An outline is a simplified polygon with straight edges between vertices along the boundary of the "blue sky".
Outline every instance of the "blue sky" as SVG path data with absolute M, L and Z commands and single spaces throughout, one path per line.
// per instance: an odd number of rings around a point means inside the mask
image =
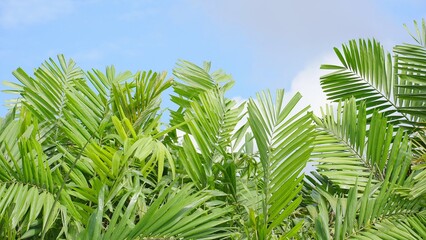
M 406 23 L 412 27 L 412 20 L 420 20 L 425 17 L 426 1 L 418 0 L 362 0 L 356 1 L 334 0 L 301 0 L 297 1 L 281 0 L 258 1 L 250 0 L 217 0 L 213 1 L 189 0 L 143 0 L 139 1 L 121 0 L 102 1 L 98 0 L 0 0 L 0 81 L 15 81 L 11 72 L 20 66 L 30 73 L 45 60 L 60 53 L 75 60 L 80 67 L 86 70 L 93 68 L 103 69 L 112 63 L 119 70 L 140 70 L 171 71 L 178 59 L 184 59 L 200 64 L 205 60 L 211 61 L 214 69 L 220 68 L 233 75 L 236 85 L 229 95 L 236 98 L 245 99 L 264 89 L 285 88 L 290 94 L 300 90 L 304 96 L 304 104 L 311 104 L 315 109 L 324 103 L 324 98 L 320 93 L 318 79 L 321 73 L 318 69 L 320 64 L 335 61 L 332 48 L 350 39 L 374 37 L 379 40 L 390 50 L 394 44 L 411 41 L 401 24 Z M 0 92 L 0 117 L 8 110 L 2 103 L 13 96 Z M 2 90 L 8 87 L 0 86 Z

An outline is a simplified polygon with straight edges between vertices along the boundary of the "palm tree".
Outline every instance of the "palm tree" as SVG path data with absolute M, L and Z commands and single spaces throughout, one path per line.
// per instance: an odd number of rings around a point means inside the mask
M 112 65 L 103 72 L 95 69 L 86 72 L 61 55 L 44 63 L 30 75 L 20 68 L 13 72 L 19 83 L 10 83 L 10 92 L 18 95 L 7 116 L 0 120 L 0 237 L 6 239 L 221 239 L 347 239 L 426 239 L 426 196 L 425 131 L 426 25 L 424 20 L 420 29 L 416 24 L 416 35 L 412 35 L 418 44 L 396 45 L 393 57 L 375 40 L 350 41 L 342 50 L 334 49 L 342 64 L 321 66 L 331 72 L 321 78 L 323 89 L 337 105 L 326 106 L 321 116 L 316 116 L 306 108 L 296 111 L 301 95 L 297 94 L 284 102 L 284 90 L 277 90 L 275 94 L 265 91 L 241 104 L 224 96 L 233 85 L 232 77 L 222 71 L 211 71 L 210 62 L 200 66 L 181 60 L 173 71 L 175 79 L 167 78 L 167 74 L 145 71 L 117 73 Z M 164 123 L 163 113 L 168 110 L 161 105 L 162 94 L 172 88 L 171 101 L 175 104 L 168 121 Z M 303 170 L 309 160 L 316 163 L 317 171 L 305 176 Z
M 416 35 L 412 35 L 417 43 L 394 46 L 394 57 L 386 52 L 377 40 L 353 40 L 342 46 L 342 50 L 334 49 L 340 61 L 341 65 L 323 65 L 321 69 L 332 70 L 321 78 L 321 84 L 329 99 L 338 103 L 336 111 L 332 106 L 327 106 L 321 118 L 314 118 L 317 125 L 317 131 L 312 158 L 318 165 L 318 174 L 308 178 L 306 185 L 307 202 L 305 208 L 309 211 L 316 230 L 316 238 L 321 239 L 426 239 L 425 159 L 425 118 L 426 48 L 426 25 L 424 19 L 420 29 L 415 21 Z
M 286 106 L 283 101 L 284 91 L 278 91 L 274 104 L 270 92 L 260 93 L 257 100 L 251 99 L 247 107 L 245 103 L 239 106 L 223 95 L 233 84 L 230 76 L 220 71 L 210 73 L 210 66 L 207 62 L 202 68 L 185 61 L 179 62 L 173 74 L 180 80 L 167 79 L 165 73 L 141 72 L 116 73 L 114 67 L 107 67 L 105 73 L 98 70 L 85 72 L 59 54 L 57 61 L 49 59 L 31 76 L 19 68 L 14 73 L 20 84 L 9 83 L 13 90 L 8 91 L 20 95 L 10 113 L 1 121 L 0 148 L 0 236 L 10 239 L 18 238 L 123 239 L 145 238 L 166 239 L 211 239 L 234 238 L 267 239 L 294 235 L 303 224 L 292 225 L 288 218 L 301 201 L 302 171 L 312 150 L 313 124 L 306 109 L 295 114 L 290 114 L 300 98 L 297 94 Z M 172 86 L 174 91 L 171 100 L 179 107 L 171 112 L 170 124 L 161 123 L 161 94 Z M 247 113 L 250 121 L 239 127 L 239 121 Z M 254 142 L 258 151 L 253 151 Z

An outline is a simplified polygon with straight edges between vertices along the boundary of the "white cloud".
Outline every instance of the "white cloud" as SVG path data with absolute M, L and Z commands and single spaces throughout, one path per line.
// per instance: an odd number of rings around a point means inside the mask
M 321 64 L 334 64 L 339 65 L 339 60 L 335 55 L 329 54 L 318 58 L 308 63 L 302 70 L 298 72 L 292 80 L 289 88 L 285 90 L 285 102 L 287 102 L 298 92 L 302 94 L 302 98 L 293 110 L 293 113 L 295 113 L 310 105 L 310 109 L 318 116 L 320 116 L 320 109 L 326 105 L 330 101 L 327 101 L 325 93 L 324 94 L 320 85 L 320 77 L 328 72 L 320 69 Z M 238 105 L 248 100 L 239 96 L 231 98 L 236 101 Z M 247 116 L 245 116 L 240 122 L 238 126 L 242 126 L 247 120 Z M 254 98 L 256 96 L 251 96 Z
M 57 0 L 53 1 L 47 0 L 2 0 L 0 3 L 0 26 L 7 28 L 12 28 L 24 25 L 31 25 L 48 21 L 50 21 L 62 15 L 69 13 L 73 10 L 74 6 L 73 1 L 69 0 Z
M 291 83 L 291 86 L 287 94 L 288 98 L 293 96 L 296 92 L 300 92 L 303 96 L 299 103 L 298 109 L 301 109 L 310 104 L 312 110 L 316 115 L 320 115 L 320 108 L 325 106 L 328 102 L 325 94 L 324 94 L 320 85 L 320 76 L 326 74 L 325 70 L 320 70 L 321 64 L 338 64 L 339 62 L 335 55 L 326 55 L 322 57 L 307 64 L 294 78 Z

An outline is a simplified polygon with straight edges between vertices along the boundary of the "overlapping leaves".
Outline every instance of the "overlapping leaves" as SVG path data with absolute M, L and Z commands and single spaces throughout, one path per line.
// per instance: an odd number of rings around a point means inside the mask
M 297 94 L 286 104 L 284 104 L 284 90 L 277 90 L 275 104 L 269 92 L 262 92 L 257 95 L 257 100 L 250 99 L 248 105 L 249 123 L 253 133 L 259 153 L 259 158 L 262 168 L 262 191 L 263 195 L 262 202 L 262 211 L 257 213 L 257 219 L 253 222 L 258 225 L 254 237 L 258 239 L 266 239 L 272 235 L 277 235 L 283 237 L 291 237 L 301 226 L 300 224 L 286 233 L 280 233 L 276 228 L 282 224 L 285 218 L 287 218 L 301 202 L 300 192 L 302 187 L 303 174 L 301 172 L 305 166 L 312 150 L 311 144 L 313 141 L 313 127 L 310 115 L 306 113 L 306 109 L 290 114 L 295 107 L 302 95 Z
M 0 233 L 0 237 L 8 229 L 14 235 L 21 238 L 31 237 L 40 233 L 41 229 L 49 230 L 53 225 L 60 212 L 63 223 L 62 228 L 69 223 L 66 216 L 69 215 L 81 221 L 82 217 L 75 207 L 67 190 L 61 192 L 59 196 L 55 195 L 59 186 L 63 180 L 58 169 L 63 157 L 61 153 L 51 156 L 44 153 L 42 142 L 37 140 L 38 130 L 38 125 L 37 120 L 33 118 L 31 112 L 24 107 L 20 109 L 21 119 L 12 121 L 8 125 L 3 128 L 3 133 L 13 137 L 16 142 L 11 145 L 9 141 L 4 138 L 0 141 L 2 148 L 0 155 L 0 212 L 1 220 L 5 226 Z M 54 206 L 54 201 L 59 201 L 58 205 Z M 17 152 L 12 154 L 11 149 Z M 12 131 L 16 131 L 12 136 Z M 49 219 L 49 215 L 54 216 Z
M 390 177 L 391 174 L 387 174 L 385 181 L 374 186 L 370 180 L 360 197 L 358 197 L 358 189 L 356 186 L 350 189 L 347 197 L 331 196 L 323 192 L 322 196 L 318 193 L 314 196 L 318 203 L 318 210 L 310 209 L 316 216 L 317 239 L 422 239 L 426 236 L 425 217 L 426 212 L 417 199 L 411 200 L 397 194 L 394 187 L 395 183 Z M 329 213 L 329 208 L 333 213 L 330 217 Z
M 398 102 L 400 106 L 399 111 L 409 114 L 414 117 L 413 120 L 424 125 L 426 117 L 426 106 L 425 102 L 426 96 L 426 23 L 424 19 L 422 22 L 422 27 L 419 27 L 415 21 L 415 28 L 416 34 L 410 34 L 417 43 L 418 44 L 408 44 L 398 45 L 394 47 L 395 57 L 395 66 L 398 78 L 396 87 L 397 91 Z
M 382 181 L 388 173 L 395 179 L 397 184 L 402 184 L 406 178 L 410 167 L 411 159 L 411 149 L 408 136 L 400 128 L 394 135 L 394 129 L 380 113 L 374 112 L 368 127 L 367 124 L 367 112 L 364 103 L 360 103 L 358 107 L 355 98 L 350 99 L 339 103 L 335 112 L 332 106 L 327 106 L 326 110 L 321 119 L 316 118 L 318 129 L 314 144 L 313 159 L 318 163 L 317 167 L 322 175 L 327 177 L 341 188 L 348 189 L 357 185 L 360 191 L 363 191 L 372 174 L 373 176 L 372 181 L 375 183 Z

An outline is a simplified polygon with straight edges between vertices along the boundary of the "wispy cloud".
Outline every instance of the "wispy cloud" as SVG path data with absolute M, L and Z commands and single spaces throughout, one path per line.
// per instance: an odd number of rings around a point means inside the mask
M 63 15 L 70 13 L 74 8 L 74 2 L 71 0 L 57 0 L 53 1 L 47 0 L 2 0 L 0 3 L 0 26 L 4 28 L 13 28 L 28 25 L 32 25 L 49 21 L 53 20 Z

